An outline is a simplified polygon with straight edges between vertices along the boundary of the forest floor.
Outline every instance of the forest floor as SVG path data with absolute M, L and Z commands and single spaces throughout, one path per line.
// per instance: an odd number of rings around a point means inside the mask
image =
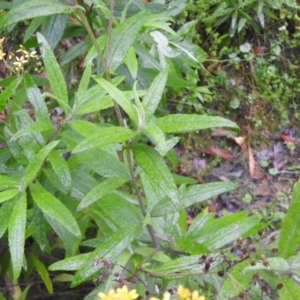
M 210 212 L 215 212 L 218 217 L 222 216 L 226 211 L 235 212 L 243 210 L 258 210 L 271 228 L 275 229 L 284 216 L 293 192 L 293 187 L 300 174 L 300 131 L 299 120 L 293 117 L 280 129 L 276 126 L 268 126 L 268 122 L 259 130 L 249 130 L 249 125 L 245 120 L 248 116 L 236 114 L 234 119 L 241 129 L 240 133 L 233 132 L 222 129 L 214 129 L 211 133 L 205 132 L 192 133 L 183 138 L 184 142 L 175 149 L 179 161 L 176 171 L 180 175 L 193 177 L 201 183 L 217 181 L 229 181 L 237 183 L 237 188 L 229 193 L 222 194 L 211 200 L 207 204 L 194 207 L 189 210 L 189 215 L 191 219 L 206 206 Z M 276 111 L 265 112 L 267 116 L 276 120 Z

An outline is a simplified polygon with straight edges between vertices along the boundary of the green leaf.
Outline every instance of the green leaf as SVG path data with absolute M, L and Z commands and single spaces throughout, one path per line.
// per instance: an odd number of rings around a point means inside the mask
M 57 220 L 53 218 L 46 214 L 44 214 L 44 216 L 50 226 L 51 226 L 58 236 L 63 244 L 63 248 L 65 252 L 66 257 L 70 257 L 75 255 L 77 253 L 81 240 L 81 238 L 73 234 L 67 229 Z
M 151 260 L 157 261 L 163 263 L 165 263 L 171 261 L 171 258 L 167 256 L 164 252 L 161 251 L 157 251 L 151 258 Z M 139 254 L 145 257 L 150 257 L 154 250 L 153 248 L 146 247 L 142 246 L 144 247 L 138 247 L 134 248 L 134 252 Z
M 26 89 L 26 93 L 29 100 L 32 105 L 33 105 L 34 109 L 35 117 L 37 121 L 44 120 L 49 120 L 49 115 L 47 106 L 44 99 L 41 94 L 39 88 L 35 85 L 33 80 L 28 73 L 24 73 L 24 81 Z
M 295 185 L 293 196 L 287 212 L 282 224 L 282 227 L 278 244 L 278 255 L 284 258 L 288 258 L 290 256 L 294 254 L 299 245 L 300 241 L 300 225 L 299 221 L 300 215 L 300 178 Z
M 39 33 L 37 33 L 37 37 L 40 47 L 45 67 L 50 86 L 62 110 L 67 114 L 69 113 L 70 109 L 68 105 L 68 93 L 66 83 L 62 72 L 59 65 L 56 60 L 55 56 L 45 38 Z
M 63 4 L 61 1 L 55 0 L 50 1 L 48 0 L 32 0 L 19 5 L 15 6 L 10 10 L 6 13 L 2 13 L 0 16 L 0 30 L 2 30 L 9 26 L 21 21 L 37 17 L 53 15 L 60 14 L 70 14 L 74 12 L 79 6 L 71 6 Z
M 24 35 L 23 40 L 25 42 L 34 34 L 43 22 L 44 21 L 44 17 L 36 17 L 31 21 L 29 26 L 28 26 Z
M 299 298 L 300 288 L 298 284 L 290 278 L 285 276 L 282 276 L 280 280 L 281 283 L 282 281 L 283 287 L 283 288 L 278 291 L 280 298 L 278 299 L 287 300 L 296 300 Z
M 74 45 L 67 51 L 65 53 L 61 61 L 60 60 L 60 65 L 62 66 L 70 62 L 76 58 L 81 55 L 86 51 L 92 46 L 92 42 L 89 40 L 84 40 Z
M 134 123 L 138 126 L 138 117 L 137 112 L 134 106 L 129 98 L 124 95 L 119 89 L 109 82 L 102 78 L 96 77 L 94 77 L 95 81 L 116 101 L 128 115 Z
M 0 226 L 0 238 L 2 237 L 6 230 L 8 226 L 9 222 L 13 209 L 15 202 L 16 201 L 8 201 L 4 203 L 3 203 L 0 208 L 0 221 L 1 219 Z
M 13 272 L 13 276 L 16 280 L 19 277 L 23 263 L 24 253 L 25 237 L 26 221 L 27 203 L 26 194 L 22 194 L 17 200 L 13 209 L 9 223 L 8 228 L 8 239 L 12 265 Z
M 127 180 L 123 178 L 114 177 L 106 180 L 102 182 L 93 188 L 82 200 L 77 208 L 77 211 L 81 210 L 86 207 L 90 205 L 100 199 L 105 195 L 110 193 L 116 189 L 124 184 Z
M 71 233 L 77 237 L 81 237 L 81 233 L 77 223 L 73 216 L 70 212 L 60 201 L 47 191 L 39 184 L 30 184 L 30 191 L 34 201 L 43 213 L 47 215 L 54 220 L 59 223 Z
M 238 222 L 225 227 L 215 232 L 210 233 L 212 234 L 202 243 L 211 251 L 218 249 L 219 249 L 229 243 L 232 242 L 257 225 L 260 221 L 261 217 L 257 215 L 256 215 L 249 217 Z
M 56 150 L 52 150 L 54 151 L 50 152 L 48 157 L 54 171 L 58 177 L 61 183 L 68 192 L 71 190 L 72 181 L 71 176 L 67 162 L 66 162 Z
M 103 222 L 104 222 L 109 226 L 114 228 L 114 230 L 120 229 L 131 225 L 142 224 L 143 219 L 139 205 L 134 204 L 125 199 L 122 193 L 114 192 L 115 193 L 105 195 L 101 200 L 89 208 L 89 210 L 94 216 L 97 215 L 102 218 Z M 119 217 L 122 215 L 122 218 Z
M 68 17 L 67 15 L 57 14 L 55 15 L 46 17 L 43 22 L 41 30 L 41 34 L 44 36 L 52 50 L 54 50 L 56 46 L 61 39 L 62 37 L 67 23 Z
M 44 265 L 35 254 L 31 253 L 30 253 L 28 257 L 32 262 L 35 268 L 40 276 L 46 287 L 49 294 L 53 294 L 53 287 L 52 282 L 49 276 L 49 273 L 47 269 Z
M 131 130 L 127 128 L 123 127 L 110 127 L 108 128 L 104 128 L 102 129 L 98 132 L 94 133 L 79 143 L 72 152 L 73 153 L 81 152 L 92 148 L 99 147 L 115 143 L 119 143 L 124 142 L 134 137 L 135 133 Z
M 193 238 L 187 237 L 181 237 L 176 239 L 176 247 L 185 251 L 191 254 L 191 255 L 195 255 L 200 254 L 209 253 L 209 250 L 203 245 L 199 243 L 195 240 Z
M 188 207 L 197 203 L 199 203 L 222 193 L 227 192 L 236 188 L 236 184 L 228 182 L 217 182 L 213 183 L 203 184 L 198 184 L 190 187 L 179 192 L 180 210 Z M 176 211 L 169 198 L 165 198 L 155 206 L 151 212 L 151 216 L 160 216 L 168 214 Z
M 177 189 L 172 176 L 169 169 L 163 159 L 156 150 L 151 147 L 145 145 L 139 144 L 129 146 L 138 164 L 143 170 L 153 185 L 160 189 L 170 198 L 175 209 L 178 210 L 180 206 L 179 200 L 178 198 Z
M 89 113 L 99 111 L 113 106 L 114 104 L 110 96 L 108 94 L 107 96 L 103 96 L 99 99 L 98 97 L 94 97 L 86 101 L 81 103 L 78 108 L 77 108 L 75 113 L 78 115 L 88 114 Z
M 51 271 L 61 271 L 59 270 L 73 271 L 77 270 L 87 261 L 90 256 L 90 253 L 83 253 L 85 254 L 81 254 L 71 257 L 67 258 L 61 261 L 56 262 L 50 265 L 48 268 Z
M 153 122 L 159 127 L 160 127 L 163 132 L 171 133 L 182 132 L 186 132 L 205 129 L 209 128 L 220 127 L 226 127 L 239 128 L 235 123 L 224 118 L 216 116 L 199 115 L 183 114 L 174 114 L 172 115 L 168 115 L 157 119 Z
M 19 180 L 15 178 L 4 175 L 0 175 L 0 190 L 9 188 L 13 188 L 20 184 Z
M 163 274 L 170 273 L 174 276 L 173 280 L 176 276 L 175 273 L 190 271 L 199 271 L 204 268 L 199 263 L 200 255 L 193 255 L 191 256 L 187 256 L 178 258 L 171 261 L 167 262 L 163 265 L 155 268 L 150 272 Z
M 130 47 L 124 60 L 124 62 L 126 65 L 131 75 L 133 80 L 136 80 L 137 78 L 138 67 L 138 63 L 135 52 L 133 47 Z
M 90 63 L 88 63 L 85 67 L 84 71 L 82 76 L 77 90 L 77 94 L 81 97 L 85 94 L 88 89 L 89 83 L 91 78 L 92 68 L 92 64 Z
M 0 3 L 0 9 L 7 10 L 11 9 L 13 7 L 13 3 L 12 2 L 4 1 Z
M 112 261 L 126 249 L 134 239 L 142 230 L 142 226 L 129 226 L 116 232 L 110 236 L 91 253 L 90 254 L 84 263 L 80 268 L 76 274 L 72 282 L 71 287 L 75 287 L 95 273 L 99 272 L 100 269 L 103 268 L 103 263 L 95 264 L 93 266 L 93 261 L 96 256 L 107 259 Z
M 20 129 L 12 138 L 13 139 L 17 139 L 23 136 L 36 132 L 40 132 L 47 131 L 51 130 L 55 128 L 53 124 L 48 120 L 40 120 L 35 122 L 34 122 L 25 127 Z
M 226 278 L 223 284 L 221 289 L 218 294 L 218 299 L 231 299 L 236 296 L 241 292 L 247 289 L 249 286 L 253 276 L 251 272 L 242 272 L 245 267 L 249 266 L 250 262 L 248 258 L 247 260 L 241 262 L 231 268 L 230 271 L 229 276 L 226 276 Z
M 6 102 L 9 98 L 15 94 L 17 88 L 21 82 L 23 78 L 21 77 L 23 76 L 19 76 L 10 83 L 5 89 L 5 90 L 0 93 L 0 111 L 3 111 L 5 107 Z
M 219 219 L 212 218 L 212 214 L 208 214 L 208 220 L 204 219 L 203 221 L 199 220 L 200 224 L 199 228 L 198 226 L 198 230 L 194 227 L 194 230 L 190 231 L 188 235 L 189 236 L 194 238 L 198 238 L 196 239 L 201 242 L 205 240 L 209 240 L 209 238 L 212 232 L 217 232 L 217 231 L 222 229 L 225 227 L 236 223 L 247 219 L 248 217 L 248 212 L 246 211 L 241 211 L 243 212 L 238 212 L 234 214 L 224 216 L 221 218 L 217 218 Z M 193 224 L 191 225 L 194 226 Z
M 269 270 L 274 271 L 278 274 L 279 273 L 287 273 L 291 271 L 290 266 L 288 262 L 284 259 L 281 257 L 271 257 L 267 259 L 268 262 L 268 266 L 266 266 L 261 262 L 256 262 L 256 264 L 252 266 L 251 264 L 249 267 L 249 265 L 242 270 L 246 272 L 248 271 L 265 270 Z
M 22 187 L 21 189 L 23 192 L 34 179 L 42 166 L 43 163 L 45 159 L 50 152 L 59 142 L 60 141 L 53 141 L 40 150 L 35 156 L 29 163 L 25 171 L 22 181 Z
M 145 95 L 143 99 L 143 103 L 146 115 L 146 121 L 149 121 L 150 119 L 153 115 L 161 99 L 162 94 L 164 90 L 168 76 L 168 68 L 164 68 L 159 74 L 152 83 L 150 87 Z
M 10 141 L 10 139 L 13 135 L 11 131 L 7 128 L 9 127 L 4 127 L 3 133 L 8 145 L 10 153 L 12 154 L 17 163 L 21 166 L 26 166 L 28 163 L 28 161 L 25 155 L 24 151 L 19 145 L 16 141 Z
M 213 214 L 208 214 L 202 215 L 204 214 L 198 214 L 198 216 L 194 219 L 193 220 L 192 224 L 189 226 L 188 231 L 186 234 L 187 237 L 194 237 L 199 230 L 204 226 L 209 219 L 213 219 L 214 218 Z
M 112 42 L 111 47 L 108 51 L 107 56 L 107 65 L 110 70 L 115 70 L 123 61 L 125 57 L 127 52 L 132 45 L 136 38 L 140 30 L 143 25 L 147 20 L 150 14 L 148 11 L 144 10 L 127 19 L 121 24 L 120 24 L 113 30 L 112 35 Z
M 35 205 L 34 204 L 33 211 L 33 215 L 30 224 L 27 229 L 28 231 L 32 228 L 33 232 L 34 231 L 32 235 L 42 251 L 46 251 L 50 248 L 47 237 L 47 232 L 49 228 L 48 223 L 47 223 L 41 210 Z
M 0 192 L 0 203 L 4 202 L 15 197 L 19 192 L 19 190 L 15 188 L 11 189 L 10 189 L 3 191 Z
M 77 153 L 76 155 L 81 163 L 85 165 L 93 171 L 102 176 L 107 177 L 120 177 L 129 178 L 127 170 L 124 163 L 120 161 L 116 151 L 112 145 L 107 146 L 96 150 L 92 149 L 82 152 Z M 97 164 L 94 162 L 97 161 Z

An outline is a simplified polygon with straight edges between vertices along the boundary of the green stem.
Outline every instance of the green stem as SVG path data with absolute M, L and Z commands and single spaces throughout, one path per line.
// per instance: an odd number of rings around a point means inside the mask
M 110 14 L 108 32 L 108 56 L 106 61 L 100 47 L 97 42 L 97 40 L 90 24 L 83 11 L 80 10 L 76 11 L 80 21 L 87 31 L 90 38 L 97 52 L 99 58 L 104 69 L 105 76 L 107 81 L 111 82 L 111 75 L 109 71 L 109 66 L 111 62 L 110 54 L 112 31 L 112 25 L 114 4 L 114 0 L 111 0 L 110 10 Z M 141 193 L 140 194 L 139 188 L 134 175 L 134 169 L 132 157 L 129 149 L 126 149 L 125 151 L 129 169 L 132 184 L 136 192 L 141 210 L 144 217 L 148 216 L 147 215 L 147 211 L 144 204 Z M 120 126 L 122 127 L 126 127 L 126 123 L 121 110 L 120 106 L 114 101 L 114 106 Z M 160 247 L 155 236 L 152 227 L 149 225 L 145 225 L 153 242 L 156 248 Z M 122 161 L 124 161 L 123 154 L 119 152 L 119 156 Z

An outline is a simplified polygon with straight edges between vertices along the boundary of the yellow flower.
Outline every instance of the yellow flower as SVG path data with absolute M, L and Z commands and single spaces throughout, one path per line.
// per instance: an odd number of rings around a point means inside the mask
M 101 292 L 100 292 L 97 294 L 99 298 L 99 300 L 116 300 L 116 294 L 114 290 L 112 289 L 107 293 L 109 294 L 105 294 Z
M 22 52 L 23 54 L 27 54 L 27 52 L 24 46 L 22 45 L 20 45 L 20 48 L 15 52 Z
M 127 286 L 123 286 L 122 288 L 118 288 L 117 290 L 116 297 L 115 299 L 122 300 L 133 300 L 138 298 L 139 296 L 136 292 L 136 290 L 134 289 L 130 291 L 129 292 Z
M 171 298 L 171 294 L 168 292 L 167 291 L 164 295 L 164 296 L 162 300 L 170 300 Z M 160 299 L 153 297 L 151 297 L 150 300 L 160 300 Z
M 197 291 L 193 291 L 192 296 L 193 297 L 187 299 L 194 300 L 205 300 L 205 297 L 203 296 L 199 296 L 199 292 Z
M 178 286 L 177 294 L 179 295 L 180 299 L 188 299 L 191 295 L 191 293 L 189 289 L 187 288 L 185 288 L 181 285 Z
M 36 58 L 37 57 L 36 53 L 38 53 L 36 51 L 28 52 L 26 50 L 25 58 L 29 59 L 32 58 Z
M 4 60 L 3 59 L 6 54 L 7 53 L 3 53 L 3 52 L 0 48 L 0 60 Z
M 22 55 L 19 59 L 19 57 L 14 58 L 17 60 L 14 62 L 12 63 L 17 67 L 21 68 L 24 64 L 28 62 Z

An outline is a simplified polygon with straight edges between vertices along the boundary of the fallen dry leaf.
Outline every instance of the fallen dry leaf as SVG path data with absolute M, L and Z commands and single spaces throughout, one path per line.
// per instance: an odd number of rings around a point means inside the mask
M 226 129 L 215 129 L 214 131 L 213 129 L 211 136 L 218 137 L 225 137 L 233 139 L 235 139 L 236 136 L 235 133 Z
M 200 149 L 201 152 L 211 155 L 215 156 L 219 156 L 221 158 L 231 160 L 229 159 L 233 159 L 233 153 L 231 151 L 224 149 L 222 149 L 212 146 L 211 147 L 205 148 Z
M 252 178 L 255 172 L 255 161 L 252 151 L 252 150 L 250 146 L 248 150 L 249 164 L 249 169 L 250 175 Z
M 241 137 L 235 137 L 234 140 L 240 147 L 245 141 L 245 137 L 239 136 Z

